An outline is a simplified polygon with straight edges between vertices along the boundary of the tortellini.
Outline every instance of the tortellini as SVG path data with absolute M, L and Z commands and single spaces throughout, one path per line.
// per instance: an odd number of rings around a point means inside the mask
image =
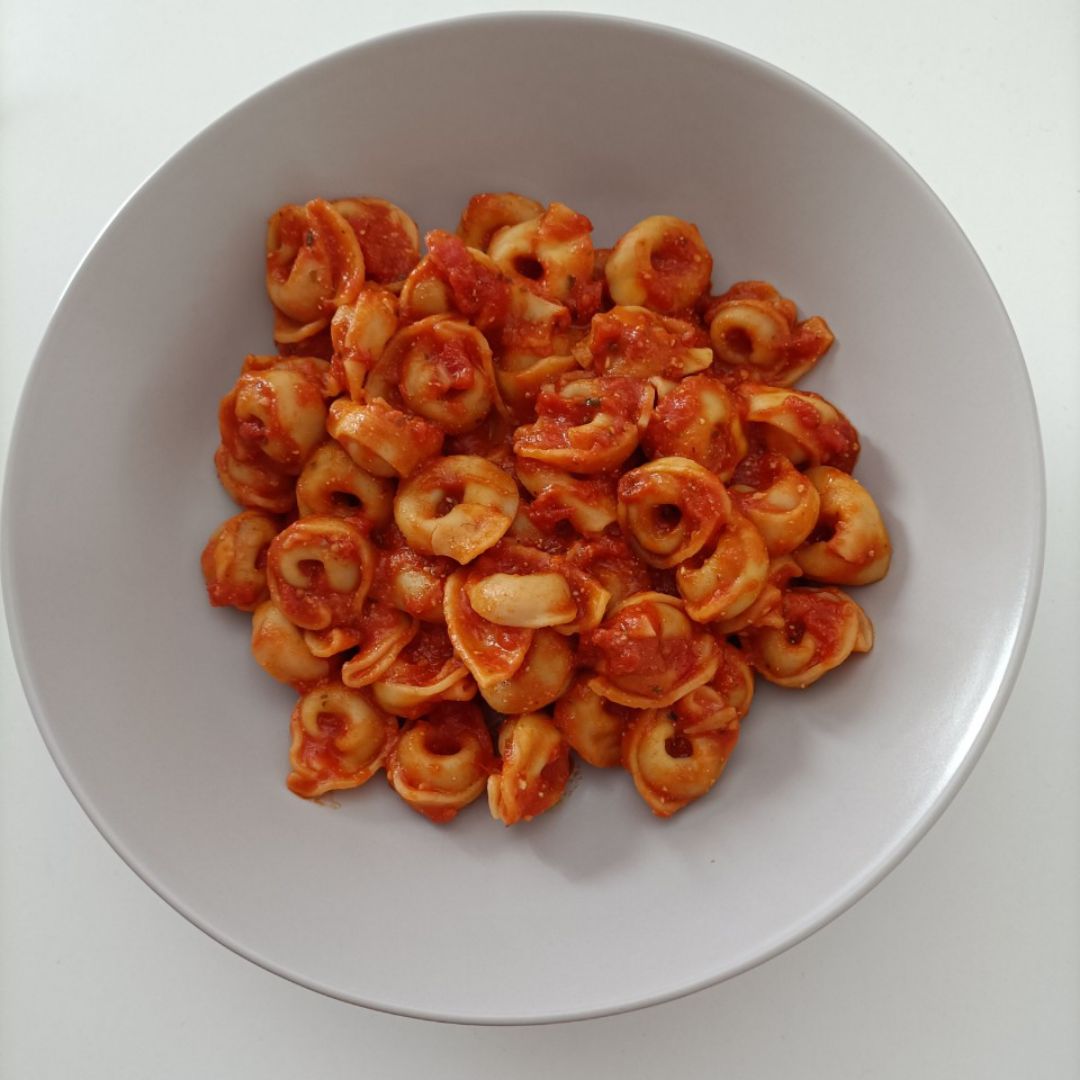
M 367 782 L 384 764 L 398 736 L 397 722 L 394 717 L 375 706 L 365 693 L 333 683 L 309 691 L 298 701 L 292 717 L 290 759 L 292 770 L 287 779 L 288 787 L 296 794 L 312 798 L 333 790 L 358 787 Z
M 782 626 L 749 627 L 740 635 L 753 666 L 769 681 L 784 687 L 805 688 L 842 663 L 853 653 L 867 652 L 873 647 L 873 627 L 861 606 L 837 588 L 789 588 L 784 591 L 781 604 Z
M 600 627 L 583 636 L 586 662 L 597 672 L 588 684 L 594 692 L 611 701 L 636 708 L 662 707 L 669 705 L 711 679 L 719 663 L 719 644 L 709 630 L 689 617 L 681 600 L 665 593 L 653 591 L 631 595 L 609 613 Z
M 496 771 L 488 778 L 487 787 L 490 811 L 493 817 L 507 825 L 530 820 L 550 809 L 562 798 L 570 773 L 570 747 L 559 729 L 545 713 L 531 712 L 526 714 L 508 717 L 500 726 L 497 742 L 500 761 Z
M 479 709 L 471 705 L 442 705 L 428 715 L 405 724 L 391 750 L 387 764 L 387 777 L 392 787 L 410 807 L 435 823 L 447 823 L 469 804 L 484 794 L 495 764 L 491 735 Z
M 266 286 L 276 313 L 275 340 L 293 342 L 313 335 L 324 328 L 339 306 L 354 300 L 365 279 L 364 257 L 356 233 L 338 210 L 324 199 L 315 199 L 303 206 L 285 205 L 269 219 L 266 241 Z
M 794 302 L 782 297 L 769 283 L 758 281 L 738 282 L 710 304 L 705 316 L 718 368 L 736 377 L 751 378 L 782 386 L 790 386 L 808 372 L 833 343 L 834 337 L 826 322 L 817 315 L 798 323 Z
M 605 265 L 605 275 L 610 295 L 616 304 L 645 306 L 664 316 L 688 311 L 707 291 L 712 270 L 712 257 L 695 225 L 672 216 L 658 215 L 646 218 L 620 237 Z
M 756 674 L 779 687 L 805 688 L 874 643 L 873 626 L 862 606 L 838 587 L 862 587 L 885 577 L 893 554 L 886 519 L 853 472 L 861 449 L 857 429 L 830 400 L 794 385 L 828 353 L 834 337 L 823 317 L 799 318 L 795 303 L 767 282 L 747 280 L 711 295 L 712 255 L 696 225 L 672 215 L 647 216 L 603 248 L 580 210 L 509 191 L 471 197 L 454 231 L 421 231 L 405 209 L 374 194 L 282 206 L 268 221 L 265 271 L 276 354 L 251 353 L 219 406 L 215 468 L 226 493 L 242 508 L 213 531 L 200 562 L 210 604 L 251 612 L 251 653 L 267 674 L 299 695 L 290 722 L 288 789 L 307 799 L 362 785 L 384 769 L 391 790 L 429 821 L 445 825 L 484 795 L 493 819 L 521 826 L 561 806 L 578 758 L 588 766 L 625 771 L 648 811 L 667 818 L 708 793 L 724 772 L 754 699 Z
M 318 630 L 349 622 L 359 616 L 370 586 L 375 566 L 375 551 L 363 532 L 348 519 L 330 516 L 310 516 L 299 520 L 278 534 L 270 545 L 267 556 L 267 573 L 270 595 L 281 611 L 296 625 L 305 629 Z
M 654 396 L 652 388 L 638 380 L 614 377 L 580 378 L 571 375 L 560 377 L 553 387 L 541 391 L 536 400 L 537 421 L 518 427 L 513 448 L 518 456 L 577 473 L 593 474 L 619 468 L 636 449 L 651 414 Z
M 468 562 L 498 542 L 508 529 L 517 512 L 519 497 L 515 482 L 505 472 L 482 457 L 470 455 L 456 455 L 432 460 L 416 471 L 401 484 L 394 501 L 394 519 L 401 532 L 414 549 L 423 553 L 450 557 L 461 563 Z
M 215 606 L 232 606 L 244 611 L 252 611 L 261 602 L 269 598 L 265 566 L 268 548 L 281 527 L 274 517 L 260 511 L 246 510 L 225 521 L 211 538 L 203 552 L 201 563 L 210 602 Z

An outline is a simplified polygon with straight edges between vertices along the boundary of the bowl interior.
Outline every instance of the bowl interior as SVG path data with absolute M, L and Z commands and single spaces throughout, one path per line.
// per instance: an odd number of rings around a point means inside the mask
M 884 874 L 932 821 L 972 761 L 1009 686 L 1030 617 L 1041 555 L 1042 489 L 1036 420 L 1021 356 L 992 286 L 961 233 L 931 192 L 882 142 L 833 104 L 774 69 L 713 43 L 634 23 L 553 15 L 487 18 L 429 27 L 359 46 L 303 70 L 239 106 L 174 157 L 125 206 L 80 268 L 51 325 L 27 386 L 13 444 L 5 502 L 5 585 L 18 659 L 40 727 L 70 785 L 111 843 L 171 903 L 221 941 L 282 974 L 348 1000 L 417 1015 L 479 1021 L 530 1021 L 596 1014 L 671 996 L 747 968 L 817 928 Z M 207 607 L 197 557 L 212 528 L 234 510 L 214 480 L 215 408 L 247 352 L 270 351 L 270 313 L 261 278 L 264 220 L 281 202 L 378 193 L 408 208 L 423 228 L 452 227 L 470 193 L 518 190 L 586 212 L 605 245 L 648 213 L 673 213 L 698 223 L 715 257 L 714 285 L 763 277 L 832 324 L 839 343 L 805 385 L 833 399 L 858 426 L 865 446 L 856 474 L 876 497 L 893 535 L 897 557 L 885 582 L 857 593 L 877 626 L 878 646 L 805 694 L 762 688 L 727 773 L 712 795 L 665 824 L 652 818 L 624 775 L 587 768 L 562 807 L 529 825 L 505 831 L 478 805 L 447 829 L 428 825 L 379 781 L 316 806 L 284 789 L 292 692 L 270 682 L 249 658 L 247 617 Z

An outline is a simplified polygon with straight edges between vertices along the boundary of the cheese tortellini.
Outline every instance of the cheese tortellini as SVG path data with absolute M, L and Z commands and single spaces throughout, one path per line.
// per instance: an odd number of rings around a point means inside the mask
M 508 826 L 534 821 L 563 803 L 575 765 L 625 771 L 648 811 L 667 818 L 707 794 L 722 776 L 752 706 L 757 675 L 782 688 L 805 688 L 874 643 L 874 628 L 861 603 L 846 593 L 884 578 L 893 554 L 886 521 L 869 491 L 852 475 L 861 447 L 855 426 L 830 400 L 794 385 L 828 354 L 834 335 L 822 316 L 799 317 L 795 302 L 764 281 L 744 280 L 712 292 L 713 257 L 697 225 L 672 215 L 647 216 L 601 247 L 581 210 L 512 191 L 473 195 L 455 229 L 422 232 L 403 207 L 371 194 L 281 206 L 267 222 L 265 277 L 275 354 L 251 353 L 219 404 L 215 466 L 221 485 L 241 510 L 215 529 L 200 558 L 209 603 L 251 613 L 251 653 L 267 674 L 299 695 L 290 722 L 288 789 L 307 800 L 362 785 L 383 770 L 390 790 L 431 823 L 446 824 L 485 794 L 491 816 Z

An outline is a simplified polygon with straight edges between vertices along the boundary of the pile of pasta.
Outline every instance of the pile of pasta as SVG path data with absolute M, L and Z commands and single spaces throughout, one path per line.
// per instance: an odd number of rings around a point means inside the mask
M 673 216 L 652 216 L 631 227 L 610 249 L 595 247 L 589 219 L 565 205 L 504 193 L 473 196 L 455 232 L 430 231 L 422 257 L 418 227 L 400 207 L 373 197 L 282 206 L 268 222 L 265 281 L 274 311 L 275 355 L 250 355 L 220 407 L 217 476 L 243 510 L 216 529 L 201 558 L 210 601 L 252 613 L 252 652 L 265 671 L 301 694 L 291 717 L 289 789 L 308 798 L 364 784 L 381 770 L 404 801 L 432 821 L 446 822 L 486 792 L 492 815 L 508 825 L 532 819 L 560 802 L 576 756 L 595 767 L 624 767 L 652 812 L 666 818 L 709 791 L 726 767 L 753 697 L 755 673 L 782 687 L 804 688 L 873 643 L 872 625 L 857 602 L 839 587 L 875 583 L 890 566 L 890 541 L 874 500 L 851 474 L 860 448 L 856 429 L 831 402 L 793 386 L 827 352 L 834 338 L 822 317 L 799 319 L 795 304 L 762 281 L 740 281 L 716 296 L 711 291 L 712 259 L 696 226 Z

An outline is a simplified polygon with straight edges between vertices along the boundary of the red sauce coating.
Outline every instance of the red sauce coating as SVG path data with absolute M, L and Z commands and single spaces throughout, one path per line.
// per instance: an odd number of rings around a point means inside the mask
M 424 623 L 414 638 L 399 654 L 387 676 L 397 683 L 422 686 L 436 681 L 445 666 L 457 658 L 444 626 Z
M 819 412 L 808 402 L 796 395 L 788 395 L 784 405 L 797 416 L 802 426 L 809 432 L 813 432 L 817 442 L 824 452 L 821 464 L 831 465 L 851 473 L 857 458 L 859 450 L 858 434 L 853 426 L 839 411 L 837 421 L 823 421 Z
M 646 591 L 651 588 L 651 580 L 648 569 L 620 534 L 579 541 L 572 546 L 567 554 L 567 561 L 579 570 L 596 578 L 612 595 L 613 603 L 637 592 Z
M 378 283 L 385 284 L 404 279 L 420 259 L 411 235 L 401 224 L 396 208 L 371 199 L 359 204 L 353 203 L 351 210 L 343 210 L 343 215 L 355 232 L 364 258 L 366 277 Z
M 267 253 L 266 262 L 267 275 L 282 283 L 288 280 L 297 254 L 303 248 L 315 260 L 328 268 L 336 292 L 357 289 L 363 283 L 364 271 L 363 263 L 354 261 L 355 250 L 351 253 L 345 246 L 336 226 L 342 219 L 326 199 L 314 199 L 302 207 L 283 207 L 278 214 L 278 248 Z M 331 297 L 324 297 L 321 306 L 324 314 L 331 315 L 337 307 Z
M 662 636 L 660 619 L 654 603 L 645 602 L 624 608 L 595 630 L 582 635 L 582 659 L 601 673 L 612 677 L 654 674 L 664 685 L 673 685 L 688 675 L 694 668 L 698 657 L 694 636 Z
M 475 258 L 460 238 L 442 230 L 432 230 L 425 238 L 432 262 L 451 289 L 456 310 L 467 316 L 483 333 L 505 323 L 509 309 L 510 297 L 510 284 L 504 275 Z
M 604 456 L 622 444 L 627 444 L 623 461 L 637 444 L 637 430 L 650 405 L 651 390 L 634 379 L 607 377 L 589 380 L 589 393 L 569 395 L 565 390 L 565 386 L 541 391 L 536 400 L 537 422 L 519 427 L 515 436 L 514 446 L 517 453 L 529 456 L 529 451 L 562 449 L 580 451 L 582 472 L 589 459 L 607 460 Z M 607 421 L 602 424 L 593 424 L 601 413 Z
M 683 320 L 661 316 L 646 310 L 616 308 L 608 312 L 596 315 L 591 324 L 588 340 L 588 349 L 597 373 L 643 378 L 669 372 L 679 374 L 675 361 L 680 350 L 707 347 L 709 343 L 708 335 L 702 328 Z
M 785 638 L 793 645 L 800 643 L 807 632 L 818 644 L 814 662 L 834 651 L 842 635 L 843 628 L 849 617 L 847 606 L 833 602 L 820 600 L 820 596 L 825 590 L 795 588 L 784 590 L 782 605 Z
M 650 260 L 652 273 L 647 274 L 644 282 L 649 306 L 663 312 L 674 314 L 677 309 L 686 305 L 683 296 L 689 283 L 702 282 L 699 292 L 703 292 L 707 285 L 712 266 L 711 256 L 701 250 L 686 233 L 678 229 L 666 230 L 659 243 L 653 248 Z
M 392 525 L 378 537 L 378 559 L 370 592 L 371 597 L 400 608 L 415 617 L 426 621 L 441 620 L 445 582 L 458 565 L 448 557 L 426 555 L 411 548 L 397 527 Z M 402 590 L 398 583 L 400 575 L 409 575 L 410 590 Z

